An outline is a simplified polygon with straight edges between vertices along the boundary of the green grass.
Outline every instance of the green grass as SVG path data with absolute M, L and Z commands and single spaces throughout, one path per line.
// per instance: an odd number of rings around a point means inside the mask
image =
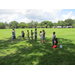
M 75 65 L 75 30 L 74 28 L 74 32 L 72 28 L 68 29 L 70 28 L 59 29 L 41 28 L 37 29 L 38 34 L 37 41 L 37 42 L 33 40 L 23 40 L 21 36 L 21 31 L 24 31 L 25 33 L 25 39 L 27 39 L 27 30 L 29 30 L 30 33 L 32 29 L 34 31 L 35 29 L 33 28 L 31 29 L 16 29 L 15 28 L 17 41 L 16 43 L 14 39 L 14 43 L 11 42 L 12 35 L 11 31 L 13 30 L 11 29 L 0 29 L 0 65 Z M 52 35 L 54 34 L 51 34 L 55 31 L 56 32 L 56 36 L 58 39 L 58 47 L 55 49 L 52 48 Z M 40 41 L 39 32 L 42 30 L 44 29 L 46 33 L 45 38 L 46 44 L 40 43 L 39 43 Z M 62 47 L 64 48 L 60 48 L 60 45 L 64 46 Z

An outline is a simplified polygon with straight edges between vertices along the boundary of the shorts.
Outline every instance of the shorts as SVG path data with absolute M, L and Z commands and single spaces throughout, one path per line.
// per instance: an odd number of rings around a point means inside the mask
M 41 36 L 40 39 L 42 38 Z
M 14 36 L 12 36 L 12 39 L 16 39 L 16 37 Z
M 29 39 L 29 34 L 28 37 Z
M 43 37 L 43 41 L 45 38 L 46 37 Z
M 24 35 L 21 36 L 24 37 Z

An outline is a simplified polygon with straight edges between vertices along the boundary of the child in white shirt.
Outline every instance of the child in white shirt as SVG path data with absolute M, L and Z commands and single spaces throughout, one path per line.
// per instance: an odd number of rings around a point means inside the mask
M 40 44 L 42 41 L 41 40 L 42 36 L 42 32 L 41 30 L 39 36 L 40 34 Z

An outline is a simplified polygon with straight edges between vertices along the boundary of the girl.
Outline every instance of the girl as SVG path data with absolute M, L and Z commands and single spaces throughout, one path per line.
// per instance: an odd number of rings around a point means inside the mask
M 42 41 L 41 40 L 42 36 L 42 32 L 41 30 L 39 36 L 40 34 L 40 44 Z
M 42 29 L 43 33 L 43 42 L 45 45 L 45 39 L 44 41 L 45 37 L 45 31 L 43 30 Z

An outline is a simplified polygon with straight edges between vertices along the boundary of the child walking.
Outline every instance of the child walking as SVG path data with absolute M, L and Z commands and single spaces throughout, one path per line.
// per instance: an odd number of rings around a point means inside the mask
M 42 41 L 41 40 L 42 36 L 42 32 L 41 30 L 39 36 L 40 34 L 40 44 Z

